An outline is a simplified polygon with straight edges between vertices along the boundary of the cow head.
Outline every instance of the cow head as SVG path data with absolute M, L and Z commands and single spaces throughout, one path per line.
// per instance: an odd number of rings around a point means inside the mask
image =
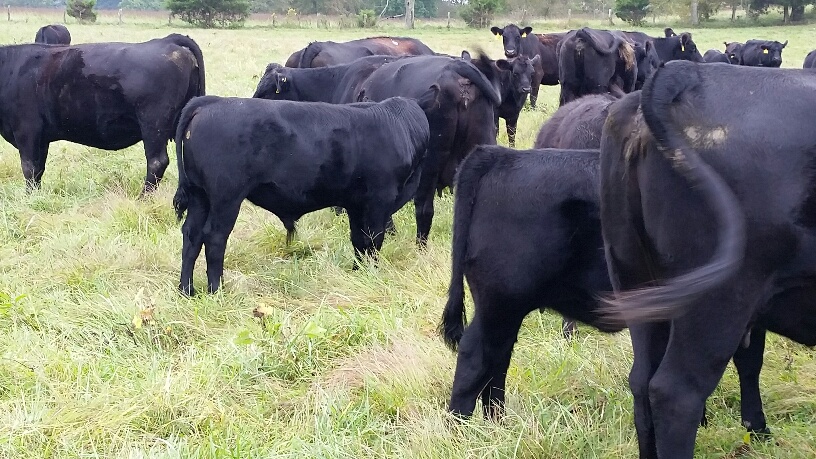
M 780 67 L 782 63 L 782 58 L 781 56 L 783 48 L 787 45 L 788 41 L 787 40 L 783 43 L 779 43 L 778 41 L 768 41 L 760 45 L 761 53 L 760 59 L 762 66 L 769 67 Z
M 647 40 L 643 46 L 638 43 L 635 43 L 634 50 L 637 63 L 637 80 L 636 89 L 640 89 L 645 81 L 660 65 L 660 60 L 653 43 L 651 40 Z
M 285 100 L 290 89 L 291 81 L 291 69 L 276 63 L 270 63 L 267 67 L 263 76 L 259 82 L 255 92 L 252 98 L 261 98 L 275 100 Z
M 512 58 L 520 55 L 521 39 L 532 33 L 532 27 L 526 27 L 521 29 L 514 24 L 509 24 L 503 28 L 491 27 L 491 32 L 498 38 L 500 36 L 503 42 L 504 53 L 507 58 Z
M 513 59 L 507 60 L 501 59 L 496 61 L 496 65 L 501 71 L 510 72 L 510 89 L 514 95 L 525 95 L 530 93 L 532 88 L 532 77 L 534 73 L 534 66 L 540 62 L 540 56 L 538 55 L 530 59 L 523 55 Z M 506 80 L 503 78 L 503 82 Z
M 739 65 L 743 47 L 743 44 L 738 42 L 724 42 L 725 48 L 725 54 L 731 64 Z
M 704 60 L 696 45 L 692 39 L 692 34 L 685 32 L 678 36 L 666 38 L 673 41 L 671 60 L 686 60 L 694 62 L 704 62 Z
M 666 38 L 670 37 L 677 36 L 677 35 L 673 30 L 672 28 L 668 27 L 664 29 L 664 35 Z

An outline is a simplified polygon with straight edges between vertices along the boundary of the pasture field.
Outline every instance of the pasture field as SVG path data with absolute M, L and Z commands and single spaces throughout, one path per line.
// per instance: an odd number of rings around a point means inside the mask
M 224 288 L 219 294 L 186 299 L 177 293 L 182 235 L 171 206 L 177 178 L 173 143 L 169 170 L 160 189 L 145 200 L 137 200 L 146 167 L 142 145 L 113 153 L 62 142 L 52 144 L 41 191 L 25 193 L 17 150 L 0 140 L 0 458 L 88 457 L 157 458 L 609 458 L 636 457 L 637 449 L 627 377 L 632 357 L 628 333 L 606 336 L 582 326 L 579 338 L 570 344 L 561 339 L 559 315 L 531 313 L 523 325 L 508 376 L 508 417 L 498 424 L 477 417 L 461 425 L 450 424 L 446 409 L 456 359 L 436 335 L 450 274 L 452 196 L 448 193 L 436 201 L 437 212 L 428 249 L 415 249 L 413 209 L 410 204 L 395 217 L 399 234 L 387 238 L 379 263 L 354 272 L 346 219 L 326 210 L 303 217 L 295 243 L 285 247 L 285 231 L 275 216 L 245 204 L 227 249 Z M 253 22 L 244 30 L 197 30 L 151 16 L 119 26 L 104 15 L 100 25 L 68 24 L 75 43 L 103 41 L 142 41 L 176 31 L 192 36 L 204 50 L 208 94 L 250 97 L 267 63 L 280 62 L 312 40 L 346 40 L 380 33 L 407 34 L 401 27 L 370 30 L 270 29 Z M 816 458 L 816 352 L 776 337 L 769 338 L 761 387 L 773 441 L 754 445 L 747 458 Z M 709 427 L 699 431 L 696 454 L 702 458 L 735 457 L 745 431 L 739 424 L 739 385 L 731 366 L 709 401 Z M 790 40 L 783 54 L 784 67 L 800 67 L 805 54 L 816 45 L 816 27 L 800 26 L 692 30 L 701 52 L 729 41 L 756 38 Z M 502 47 L 487 31 L 425 27 L 408 32 L 438 51 L 454 54 L 480 45 L 496 59 Z M 0 44 L 31 42 L 38 26 L 61 19 L 61 14 L 20 13 L 0 26 Z M 519 125 L 518 146 L 530 147 L 539 126 L 557 107 L 558 87 L 542 88 L 539 108 L 523 112 Z M 203 255 L 194 277 L 199 288 L 205 284 Z M 563 30 L 553 24 L 536 28 L 538 32 Z

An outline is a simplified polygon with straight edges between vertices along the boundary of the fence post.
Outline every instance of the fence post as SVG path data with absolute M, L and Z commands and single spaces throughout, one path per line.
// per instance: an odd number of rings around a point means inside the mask
M 10 23 L 11 19 L 10 10 L 11 6 L 9 5 L 7 5 L 7 19 Z
M 450 30 L 450 11 L 448 11 L 447 14 L 447 30 Z
M 572 8 L 568 9 L 567 26 L 569 26 L 571 19 L 571 9 Z
M 613 22 L 612 14 L 612 10 L 611 7 L 608 11 L 608 20 L 610 25 L 614 25 Z
M 121 7 L 118 11 L 118 24 L 121 25 L 122 23 L 122 11 Z
M 63 22 L 64 24 L 67 23 L 66 20 L 66 10 L 63 10 Z
M 168 16 L 168 25 L 171 25 L 172 18 L 172 14 L 171 12 Z
M 275 25 L 276 14 L 274 13 L 273 12 L 271 18 L 272 22 L 272 26 L 274 29 Z

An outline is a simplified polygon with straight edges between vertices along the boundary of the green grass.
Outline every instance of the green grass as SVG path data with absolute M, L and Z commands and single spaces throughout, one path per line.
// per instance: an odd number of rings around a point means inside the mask
M 181 234 L 170 204 L 177 177 L 174 159 L 161 189 L 146 200 L 136 200 L 146 165 L 141 145 L 113 153 L 62 142 L 53 143 L 41 191 L 25 193 L 17 151 L 0 140 L 0 458 L 87 457 L 166 458 L 296 457 L 321 458 L 403 457 L 422 458 L 617 458 L 637 455 L 627 376 L 632 357 L 627 333 L 607 337 L 584 327 L 577 343 L 565 343 L 560 336 L 559 316 L 531 313 L 522 328 L 508 379 L 508 418 L 499 425 L 476 418 L 460 426 L 450 426 L 445 410 L 456 360 L 435 335 L 448 284 L 452 196 L 437 199 L 437 213 L 428 249 L 418 253 L 413 242 L 414 224 L 410 205 L 396 216 L 399 234 L 387 239 L 380 264 L 354 272 L 346 219 L 325 210 L 303 217 L 295 244 L 284 247 L 285 230 L 274 216 L 246 204 L 228 245 L 223 292 L 187 300 L 176 293 L 180 262 Z M 289 53 L 316 39 L 346 40 L 374 33 L 405 33 L 396 28 L 373 31 L 270 29 L 254 23 L 246 30 L 208 31 L 168 26 L 161 16 L 137 18 L 120 27 L 110 13 L 97 25 L 68 24 L 75 42 L 145 40 L 179 30 L 193 37 L 204 49 L 210 94 L 250 96 L 267 62 L 283 62 Z M 816 456 L 816 353 L 773 336 L 769 341 L 761 387 L 775 441 L 755 446 L 751 458 L 811 458 Z M 738 381 L 731 367 L 709 402 L 710 427 L 698 433 L 698 457 L 719 458 L 732 452 L 741 442 Z M 759 37 L 791 41 L 783 55 L 786 67 L 798 67 L 816 39 L 813 26 L 693 30 L 701 51 L 728 41 Z M 497 57 L 501 47 L 487 32 L 426 26 L 413 32 L 436 50 L 454 54 L 480 45 Z M 14 20 L 0 27 L 0 43 L 29 42 L 40 25 L 61 18 L 59 13 L 15 12 Z M 557 107 L 557 88 L 542 88 L 540 108 L 522 113 L 518 139 L 520 147 L 530 147 L 539 126 Z M 200 288 L 205 282 L 203 256 L 194 279 Z

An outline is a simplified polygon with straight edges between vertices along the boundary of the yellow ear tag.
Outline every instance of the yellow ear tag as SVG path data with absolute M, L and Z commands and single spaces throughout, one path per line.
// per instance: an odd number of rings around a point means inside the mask
M 744 436 L 743 435 L 743 440 L 744 444 L 749 445 L 750 445 L 750 443 L 751 437 L 750 432 L 746 432 Z
M 499 34 L 495 34 L 496 39 L 499 40 L 501 39 L 501 35 Z
M 764 49 L 763 52 L 763 54 L 767 54 L 770 52 L 766 49 Z
M 683 46 L 681 43 L 681 52 L 684 52 L 685 50 L 684 44 Z
M 286 83 L 284 82 L 286 82 L 286 78 L 284 76 L 282 79 L 282 82 Z
M 276 89 L 276 94 L 279 94 L 280 92 L 280 91 L 277 87 Z
M 188 130 L 186 133 L 185 138 L 189 140 L 191 136 L 191 132 Z
M 526 32 L 524 33 L 523 34 L 522 32 L 521 37 L 524 38 L 527 36 Z

